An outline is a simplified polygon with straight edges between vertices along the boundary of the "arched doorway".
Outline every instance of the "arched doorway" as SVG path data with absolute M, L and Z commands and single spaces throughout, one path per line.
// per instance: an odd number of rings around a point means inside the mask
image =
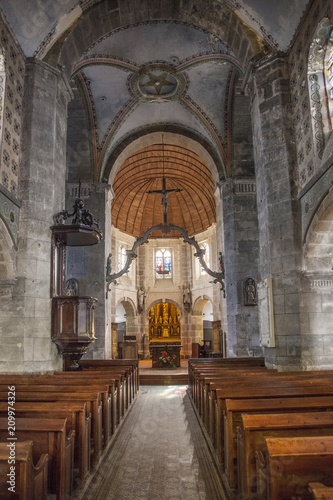
M 112 350 L 113 358 L 121 359 L 124 355 L 124 337 L 134 335 L 136 336 L 137 330 L 135 322 L 135 306 L 130 299 L 123 299 L 118 302 L 116 307 L 115 322 L 113 323 L 112 334 Z

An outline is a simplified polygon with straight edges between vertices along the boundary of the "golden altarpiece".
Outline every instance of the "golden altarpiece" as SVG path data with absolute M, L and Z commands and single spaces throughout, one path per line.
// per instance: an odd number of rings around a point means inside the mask
M 151 308 L 149 315 L 149 339 L 150 345 L 156 345 L 169 343 L 175 345 L 181 344 L 180 321 L 180 316 L 179 309 L 171 303 L 166 302 L 164 303 L 158 303 Z

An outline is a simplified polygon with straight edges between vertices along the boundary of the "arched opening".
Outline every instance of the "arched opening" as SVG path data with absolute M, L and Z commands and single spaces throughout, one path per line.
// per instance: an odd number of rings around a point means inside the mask
M 132 349 L 128 349 L 129 345 L 125 343 L 129 337 L 136 337 L 135 307 L 131 300 L 123 298 L 119 301 L 115 309 L 115 321 L 112 334 L 112 349 L 114 358 L 123 359 L 130 359 L 137 356 L 137 352 L 132 353 Z
M 173 304 L 169 302 L 160 302 L 151 307 L 149 314 L 149 345 L 169 344 L 181 345 L 181 336 L 180 313 L 179 309 Z

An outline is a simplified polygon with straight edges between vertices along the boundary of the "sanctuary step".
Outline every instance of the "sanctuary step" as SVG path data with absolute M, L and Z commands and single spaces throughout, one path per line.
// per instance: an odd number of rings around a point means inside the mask
M 164 369 L 152 368 L 152 360 L 144 360 L 139 362 L 140 381 L 140 385 L 188 385 L 188 364 L 187 360 L 181 360 L 181 367 L 173 369 Z
M 140 377 L 140 385 L 188 385 L 188 374 L 173 374 L 168 371 L 163 372 L 165 373 L 157 374 L 146 374 L 141 372 Z

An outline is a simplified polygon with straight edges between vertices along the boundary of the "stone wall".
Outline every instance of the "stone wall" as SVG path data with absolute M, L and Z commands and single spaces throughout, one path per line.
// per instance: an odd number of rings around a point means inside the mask
M 6 314 L 1 319 L 2 344 L 1 363 L 1 371 L 49 371 L 63 367 L 55 345 L 51 341 L 51 234 L 50 227 L 53 223 L 53 215 L 63 209 L 65 196 L 66 147 L 65 143 L 66 133 L 67 104 L 71 97 L 70 89 L 61 72 L 37 61 L 29 60 L 26 68 L 25 97 L 23 109 L 22 138 L 22 156 L 20 174 L 20 196 L 22 203 L 19 222 L 20 228 L 15 265 L 15 282 L 12 288 L 12 296 L 7 305 Z

